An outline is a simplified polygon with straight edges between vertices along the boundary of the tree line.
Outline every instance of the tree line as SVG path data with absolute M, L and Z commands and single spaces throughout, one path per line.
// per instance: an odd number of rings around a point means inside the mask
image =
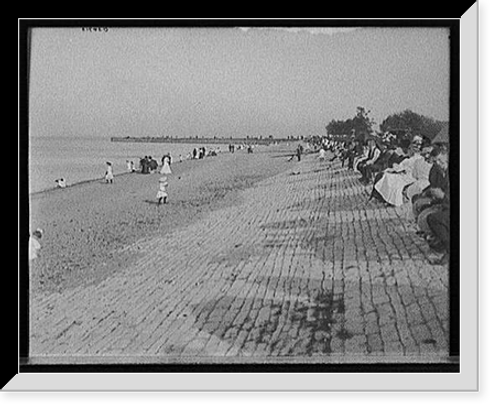
M 379 128 L 382 134 L 389 132 L 393 133 L 405 138 L 414 136 L 416 134 L 421 134 L 432 140 L 437 135 L 443 126 L 443 122 L 433 119 L 433 118 L 418 114 L 408 109 L 388 116 L 380 123 Z M 348 136 L 363 137 L 367 135 L 374 135 L 374 127 L 376 123 L 370 116 L 370 111 L 365 109 L 364 107 L 358 106 L 355 114 L 352 118 L 341 120 L 332 119 L 326 127 L 327 134 L 331 136 Z

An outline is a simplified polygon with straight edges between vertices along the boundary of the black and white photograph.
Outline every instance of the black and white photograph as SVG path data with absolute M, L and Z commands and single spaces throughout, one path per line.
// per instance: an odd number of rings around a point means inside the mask
M 26 139 L 20 141 L 25 155 L 21 186 L 25 201 L 20 282 L 22 301 L 21 371 L 112 371 L 116 370 L 182 372 L 460 372 L 460 161 L 459 26 L 456 20 L 229 20 L 78 20 L 26 21 Z

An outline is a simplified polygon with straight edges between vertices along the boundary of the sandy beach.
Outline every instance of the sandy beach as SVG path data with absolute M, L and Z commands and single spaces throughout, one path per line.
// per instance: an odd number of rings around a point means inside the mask
M 113 184 L 105 184 L 103 180 L 80 183 L 63 189 L 54 189 L 30 195 L 30 228 L 43 228 L 42 252 L 31 270 L 32 292 L 59 292 L 81 285 L 100 282 L 117 270 L 132 264 L 139 254 L 126 248 L 138 241 L 166 235 L 203 217 L 208 212 L 238 203 L 238 191 L 249 187 L 259 181 L 293 167 L 297 162 L 287 162 L 288 157 L 293 151 L 295 144 L 288 145 L 282 144 L 277 146 L 259 146 L 252 155 L 241 149 L 234 154 L 225 153 L 200 160 L 192 160 L 172 164 L 173 173 L 168 175 L 169 187 L 169 199 L 167 204 L 158 206 L 156 202 L 160 174 L 145 175 L 136 173 L 117 175 Z

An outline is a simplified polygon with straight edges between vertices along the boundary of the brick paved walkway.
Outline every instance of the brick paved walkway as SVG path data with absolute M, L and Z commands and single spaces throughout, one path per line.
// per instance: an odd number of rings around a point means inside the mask
M 242 193 L 244 201 L 237 206 L 212 212 L 207 218 L 175 232 L 171 236 L 140 243 L 127 247 L 143 254 L 133 265 L 99 284 L 33 298 L 30 307 L 30 356 L 42 362 L 73 362 L 94 360 L 98 362 L 247 361 L 373 361 L 383 359 L 389 361 L 439 360 L 448 354 L 448 268 L 430 265 L 426 258 L 430 251 L 424 241 L 405 229 L 405 221 L 398 209 L 385 207 L 374 201 L 366 203 L 368 189 L 359 184 L 357 174 L 341 169 L 337 163 L 321 162 L 311 156 L 296 164 L 295 173 L 286 172 L 261 182 Z

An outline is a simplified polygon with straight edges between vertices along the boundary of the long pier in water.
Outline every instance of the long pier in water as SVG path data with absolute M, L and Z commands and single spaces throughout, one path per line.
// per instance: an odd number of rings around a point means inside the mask
M 300 141 L 300 138 L 287 139 L 281 138 L 206 138 L 174 138 L 152 137 L 112 137 L 109 139 L 113 142 L 120 142 L 125 143 L 129 142 L 136 143 L 166 143 L 173 144 L 177 143 L 221 145 L 234 144 L 267 144 L 267 145 L 276 143 L 295 142 Z

